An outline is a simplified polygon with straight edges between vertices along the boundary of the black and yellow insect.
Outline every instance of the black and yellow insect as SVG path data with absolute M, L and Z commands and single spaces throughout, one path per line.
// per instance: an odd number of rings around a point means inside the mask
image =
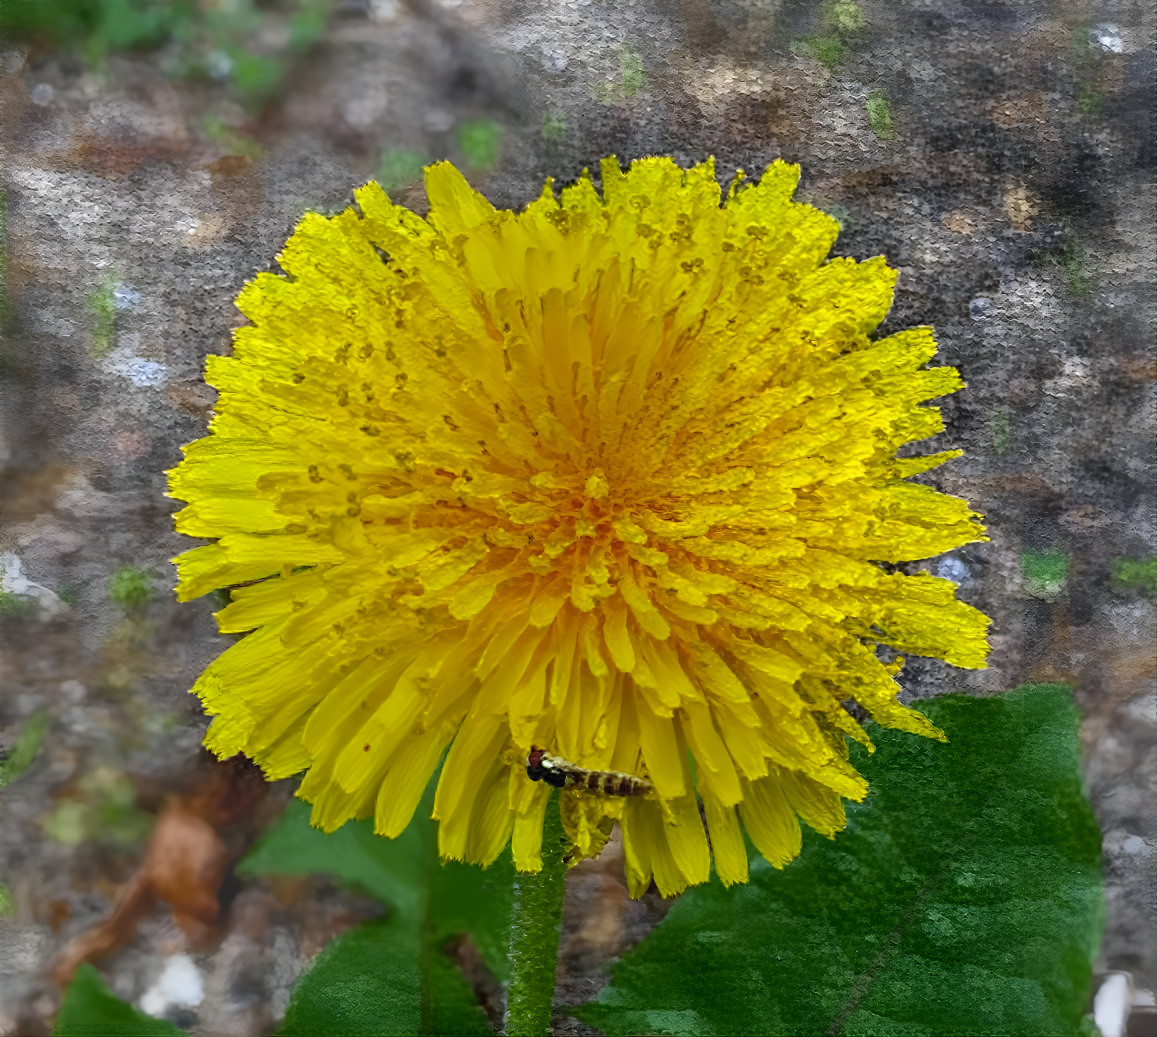
M 527 773 L 532 781 L 544 780 L 553 787 L 583 789 L 609 796 L 639 796 L 648 794 L 653 790 L 650 782 L 636 776 L 614 771 L 601 771 L 585 769 L 560 758 L 547 754 L 545 750 L 532 747 L 526 761 Z

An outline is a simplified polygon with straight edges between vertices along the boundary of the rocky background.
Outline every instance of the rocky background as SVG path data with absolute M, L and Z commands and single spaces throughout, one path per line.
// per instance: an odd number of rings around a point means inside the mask
M 12 26 L 0 46 L 0 188 L 3 192 L 3 334 L 0 349 L 0 740 L 8 755 L 0 804 L 0 1034 L 38 1034 L 50 1029 L 70 962 L 102 952 L 101 972 L 117 994 L 202 1035 L 253 1037 L 273 1031 L 297 974 L 330 936 L 377 909 L 324 879 L 239 880 L 232 865 L 285 804 L 288 788 L 266 788 L 244 765 L 215 765 L 198 747 L 206 722 L 187 687 L 226 642 L 214 632 L 212 600 L 177 606 L 169 558 L 189 546 L 173 533 L 163 473 L 205 429 L 215 394 L 201 383 L 204 355 L 228 351 L 238 288 L 271 261 L 304 210 L 339 211 L 355 186 L 376 175 L 397 200 L 424 212 L 421 164 L 449 156 L 498 206 L 523 207 L 551 174 L 564 183 L 603 158 L 668 154 L 684 165 L 714 154 L 723 181 L 739 166 L 756 175 L 777 156 L 803 165 L 802 197 L 841 219 L 840 255 L 885 255 L 901 275 L 886 331 L 928 322 L 969 388 L 945 401 L 944 443 L 967 451 L 932 480 L 986 514 L 991 540 L 929 563 L 995 620 L 991 668 L 974 674 L 916 660 L 902 674 L 909 697 L 962 689 L 989 694 L 1032 681 L 1070 683 L 1083 714 L 1088 788 L 1103 830 L 1109 914 L 1100 970 L 1126 970 L 1144 992 L 1157 980 L 1157 674 L 1157 532 L 1155 528 L 1154 55 L 1156 8 L 1133 0 L 214 0 L 132 16 L 129 4 L 59 3 L 98 15 Z M 658 898 L 628 903 L 613 850 L 571 877 L 560 980 L 562 1001 L 585 1001 L 605 982 L 605 965 L 663 916 Z M 559 1032 L 592 1032 L 560 1017 Z M 498 992 L 478 979 L 496 1014 Z

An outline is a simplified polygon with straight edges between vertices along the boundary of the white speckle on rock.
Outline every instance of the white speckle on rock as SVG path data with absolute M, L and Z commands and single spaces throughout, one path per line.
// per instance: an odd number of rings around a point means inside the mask
M 969 302 L 969 314 L 972 319 L 978 321 L 987 319 L 996 312 L 993 301 L 985 297 L 976 297 Z
M 971 574 L 969 567 L 960 557 L 949 555 L 940 560 L 937 565 L 937 575 L 942 578 L 950 580 L 959 585 L 968 580 Z
M 1114 53 L 1123 53 L 1123 42 L 1118 26 L 1108 23 L 1102 23 L 1092 27 L 1090 34 L 1091 42 L 1102 49 Z
M 1144 839 L 1139 836 L 1133 835 L 1124 839 L 1121 845 L 1121 849 L 1124 853 L 1135 856 L 1139 856 L 1145 852 L 1146 846 Z
M 118 349 L 115 354 L 109 356 L 105 362 L 106 369 L 131 381 L 134 386 L 142 388 L 154 388 L 164 386 L 168 380 L 168 370 L 162 362 L 130 354 L 126 350 Z
M 190 956 L 183 954 L 177 954 L 169 959 L 157 980 L 142 996 L 138 1004 L 139 1010 L 158 1018 L 174 1007 L 191 1008 L 198 1006 L 204 998 L 204 984 L 200 973 Z
M 29 97 L 32 102 L 39 106 L 46 106 L 52 103 L 55 94 L 54 89 L 49 83 L 42 82 L 33 85 L 29 90 Z
M 141 301 L 141 293 L 131 285 L 123 284 L 114 288 L 113 295 L 114 306 L 116 310 L 130 310 L 136 307 Z
M 24 599 L 37 610 L 40 619 L 50 619 L 67 612 L 70 607 L 57 594 L 48 588 L 33 582 L 26 577 L 22 561 L 17 555 L 10 551 L 0 555 L 0 592 Z

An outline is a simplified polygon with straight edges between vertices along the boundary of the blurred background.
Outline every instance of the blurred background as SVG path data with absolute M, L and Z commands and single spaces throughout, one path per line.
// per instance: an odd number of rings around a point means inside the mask
M 669 155 L 685 166 L 714 154 L 722 182 L 781 158 L 803 165 L 800 197 L 840 219 L 839 256 L 885 255 L 901 276 L 885 331 L 934 324 L 944 361 L 961 369 L 969 388 L 943 402 L 948 431 L 928 448 L 967 451 L 929 480 L 986 513 L 991 540 L 925 564 L 994 618 L 990 669 L 972 674 L 914 658 L 901 674 L 907 699 L 953 691 L 992 694 L 1029 682 L 1067 682 L 1082 712 L 1087 783 L 1103 834 L 1109 917 L 1100 966 L 1152 992 L 1157 970 L 1157 536 L 1154 485 L 1157 391 L 1154 154 L 1154 5 L 1130 0 L 162 0 L 6 0 L 0 7 L 0 927 L 0 1034 L 47 1033 L 71 968 L 90 958 L 117 995 L 198 1034 L 255 1037 L 275 1030 L 295 977 L 330 937 L 381 908 L 324 876 L 272 879 L 239 875 L 235 864 L 287 804 L 291 785 L 266 786 L 242 759 L 218 765 L 198 747 L 206 722 L 187 688 L 224 645 L 210 616 L 221 600 L 176 605 L 169 558 L 191 545 L 173 534 L 164 473 L 205 429 L 215 396 L 201 381 L 205 354 L 228 352 L 239 287 L 272 261 L 304 211 L 339 212 L 355 186 L 376 177 L 397 201 L 424 213 L 423 164 L 448 157 L 499 207 L 522 208 L 550 175 L 563 184 L 606 156 Z M 560 1001 L 585 1001 L 606 982 L 605 965 L 663 917 L 661 899 L 628 902 L 615 847 L 573 872 L 564 925 Z M 475 984 L 497 1013 L 495 984 L 475 967 Z

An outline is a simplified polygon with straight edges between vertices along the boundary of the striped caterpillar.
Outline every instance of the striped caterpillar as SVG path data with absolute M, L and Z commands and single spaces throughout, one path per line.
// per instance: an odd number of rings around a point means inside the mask
M 640 796 L 652 792 L 652 785 L 644 779 L 631 775 L 613 771 L 599 771 L 582 768 L 558 757 L 548 755 L 545 750 L 532 747 L 526 761 L 528 777 L 533 781 L 545 780 L 552 787 L 583 789 L 609 796 Z

